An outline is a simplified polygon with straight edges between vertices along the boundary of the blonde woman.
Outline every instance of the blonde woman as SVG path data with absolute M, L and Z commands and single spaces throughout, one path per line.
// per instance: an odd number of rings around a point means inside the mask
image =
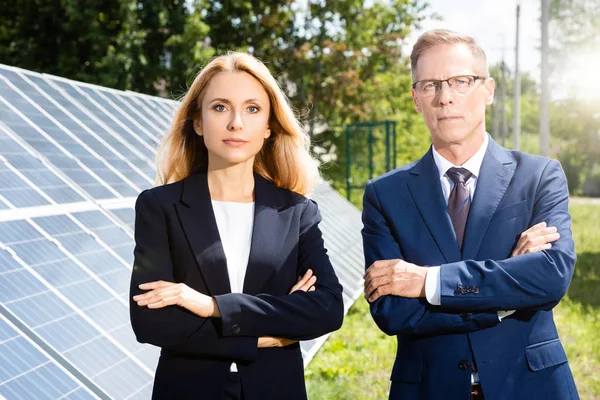
M 318 176 L 316 164 L 308 152 L 309 141 L 275 79 L 261 62 L 248 54 L 232 53 L 213 59 L 198 75 L 185 97 L 159 153 L 158 172 L 160 186 L 143 192 L 136 202 L 135 260 L 131 284 L 131 321 L 138 341 L 160 346 L 162 350 L 155 378 L 153 399 L 306 399 L 306 393 L 299 340 L 308 340 L 338 329 L 343 319 L 342 289 L 329 260 L 318 225 L 321 219 L 316 203 L 304 197 L 313 187 Z

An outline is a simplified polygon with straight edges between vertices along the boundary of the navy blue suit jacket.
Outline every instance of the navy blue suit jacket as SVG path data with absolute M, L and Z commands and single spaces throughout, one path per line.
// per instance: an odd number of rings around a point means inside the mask
M 575 256 L 568 205 L 567 182 L 558 161 L 504 149 L 490 139 L 480 172 L 467 223 L 462 252 L 459 247 L 448 215 L 437 168 L 431 150 L 421 159 L 367 183 L 364 199 L 363 234 L 366 267 L 378 260 L 401 259 L 422 266 L 441 266 L 441 306 L 432 306 L 424 299 L 408 299 L 395 296 L 384 296 L 371 304 L 371 313 L 378 326 L 389 335 L 396 335 L 398 342 L 397 354 L 391 377 L 390 399 L 427 399 L 466 400 L 470 396 L 471 363 L 475 361 L 486 400 L 523 399 L 578 399 L 577 391 L 553 319 L 552 310 L 567 291 L 574 270 Z M 561 238 L 548 250 L 510 258 L 510 254 L 523 231 L 542 221 L 558 229 Z M 515 314 L 499 321 L 497 310 L 517 310 Z
M 130 301 L 131 322 L 138 341 L 159 346 L 162 350 L 156 374 L 153 395 L 153 399 L 221 399 L 224 384 L 232 361 L 237 363 L 246 399 L 306 399 L 301 350 L 298 343 L 282 348 L 257 349 L 258 336 L 271 336 L 302 340 L 312 339 L 339 328 L 343 318 L 342 290 L 328 257 L 318 225 L 321 219 L 316 203 L 298 194 L 277 188 L 259 175 L 255 175 L 255 217 L 248 265 L 242 293 L 231 293 L 226 266 L 226 260 L 212 208 L 205 171 L 199 172 L 181 181 L 141 192 L 136 204 L 135 241 L 135 260 L 131 284 L 131 296 L 141 293 L 138 284 L 159 280 L 181 282 L 202 293 L 215 296 L 222 318 L 202 318 L 178 306 L 152 310 Z M 288 295 L 297 278 L 311 268 L 318 278 L 315 292 L 298 292 Z

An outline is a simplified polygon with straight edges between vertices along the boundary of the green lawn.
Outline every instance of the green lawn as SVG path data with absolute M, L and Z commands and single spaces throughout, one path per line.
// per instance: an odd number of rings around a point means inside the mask
M 394 358 L 396 346 L 395 340 L 380 332 L 370 317 L 366 302 L 361 297 L 354 305 L 346 317 L 342 329 L 332 335 L 306 369 L 307 386 L 310 399 L 386 399 L 389 387 L 389 376 Z M 600 205 L 576 205 L 571 208 L 573 219 L 573 228 L 578 258 L 574 277 L 567 295 L 555 310 L 555 317 L 563 344 L 566 349 L 579 391 L 581 399 L 600 399 Z

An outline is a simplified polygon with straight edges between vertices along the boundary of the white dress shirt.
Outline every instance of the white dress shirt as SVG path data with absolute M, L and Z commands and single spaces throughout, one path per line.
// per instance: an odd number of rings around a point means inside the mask
M 230 285 L 231 293 L 242 293 L 249 257 L 254 219 L 254 209 L 255 203 L 222 202 L 213 200 L 212 204 L 219 234 L 223 248 L 225 254 Z M 229 370 L 232 372 L 237 372 L 237 365 L 233 362 Z

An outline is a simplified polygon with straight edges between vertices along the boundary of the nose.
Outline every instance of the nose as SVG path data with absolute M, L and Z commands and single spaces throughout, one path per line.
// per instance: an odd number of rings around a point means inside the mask
M 453 98 L 454 92 L 449 85 L 450 84 L 446 81 L 442 81 L 440 85 L 439 92 L 438 90 L 437 96 L 438 100 L 441 105 L 447 105 L 453 103 Z M 445 83 L 446 85 L 443 84 Z
M 240 114 L 236 112 L 235 114 L 234 112 L 232 118 L 227 127 L 228 131 L 237 131 L 243 129 L 243 123 Z

